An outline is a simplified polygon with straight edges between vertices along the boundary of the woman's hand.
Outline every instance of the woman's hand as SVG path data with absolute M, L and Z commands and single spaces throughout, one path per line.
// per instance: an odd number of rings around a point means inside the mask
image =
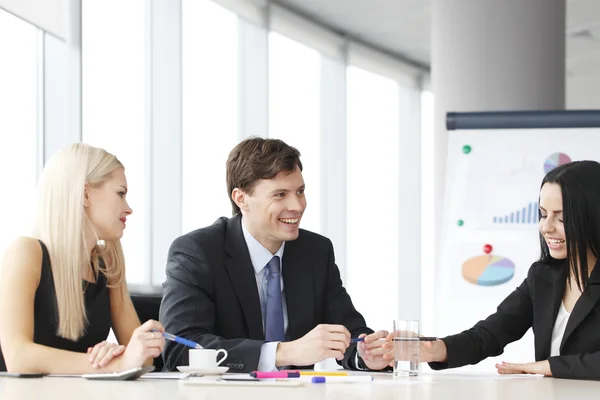
M 120 369 L 123 370 L 140 367 L 150 358 L 159 357 L 164 348 L 165 340 L 162 334 L 164 330 L 163 326 L 157 321 L 153 320 L 149 320 L 133 331 L 134 332 L 120 360 Z
M 419 362 L 445 362 L 447 359 L 447 348 L 444 341 L 438 339 L 434 341 L 419 341 Z M 411 337 L 415 337 L 418 335 L 414 332 L 392 332 L 386 337 L 386 342 L 382 347 L 386 349 L 387 352 L 383 355 L 383 358 L 388 361 L 390 366 L 393 366 L 395 355 L 400 360 L 411 360 L 413 356 L 412 354 L 394 354 L 394 349 L 393 338 L 398 336 Z
M 547 376 L 552 376 L 552 372 L 548 360 L 536 362 L 528 363 L 508 363 L 504 362 L 495 365 L 497 369 L 499 374 L 539 374 Z
M 120 356 L 125 350 L 125 346 L 114 343 L 104 341 L 97 344 L 93 347 L 88 348 L 87 353 L 89 356 L 89 361 L 93 368 L 97 368 L 106 366 L 110 361 L 116 357 Z

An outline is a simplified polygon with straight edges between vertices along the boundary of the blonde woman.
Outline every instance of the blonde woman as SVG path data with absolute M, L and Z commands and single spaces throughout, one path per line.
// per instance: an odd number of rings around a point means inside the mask
M 123 166 L 116 157 L 102 149 L 83 144 L 75 144 L 53 155 L 45 167 L 38 185 L 38 201 L 33 237 L 19 237 L 6 251 L 0 272 L 0 370 L 24 373 L 81 373 L 118 371 L 150 364 L 164 350 L 163 327 L 157 321 L 149 321 L 141 325 L 131 301 L 125 279 L 124 258 L 120 242 L 127 218 L 132 212 L 126 200 L 127 184 Z M 105 343 L 111 326 L 120 345 Z

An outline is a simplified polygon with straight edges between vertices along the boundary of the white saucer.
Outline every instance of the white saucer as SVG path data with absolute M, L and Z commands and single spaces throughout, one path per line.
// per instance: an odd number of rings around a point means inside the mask
M 219 375 L 223 374 L 229 370 L 229 367 L 224 366 L 213 368 L 199 368 L 187 366 L 177 366 L 177 368 L 180 372 L 196 374 L 203 375 Z

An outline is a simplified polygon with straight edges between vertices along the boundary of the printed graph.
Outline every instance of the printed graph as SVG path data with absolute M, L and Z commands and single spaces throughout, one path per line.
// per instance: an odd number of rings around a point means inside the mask
M 463 277 L 466 281 L 479 286 L 494 286 L 502 284 L 509 281 L 514 276 L 515 270 L 515 265 L 513 261 L 501 256 L 486 255 L 478 256 L 469 259 L 464 262 L 462 272 Z
M 520 209 L 512 212 L 508 214 L 501 216 L 493 216 L 493 224 L 534 224 L 538 222 L 538 202 L 533 202 Z
M 557 152 L 552 154 L 548 156 L 544 163 L 544 170 L 546 174 L 558 166 L 571 162 L 572 161 L 570 157 L 566 154 L 561 152 Z

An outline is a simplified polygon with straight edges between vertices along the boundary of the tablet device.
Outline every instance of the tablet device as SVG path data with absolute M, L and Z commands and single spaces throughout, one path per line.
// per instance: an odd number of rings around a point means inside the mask
M 40 373 L 20 373 L 4 372 L 0 372 L 0 377 L 5 377 L 26 378 L 40 378 L 44 376 L 46 374 Z
M 107 373 L 99 373 L 83 374 L 82 377 L 86 379 L 93 380 L 134 380 L 140 377 L 145 374 L 154 370 L 154 366 L 149 366 L 145 367 L 140 367 L 119 372 Z

